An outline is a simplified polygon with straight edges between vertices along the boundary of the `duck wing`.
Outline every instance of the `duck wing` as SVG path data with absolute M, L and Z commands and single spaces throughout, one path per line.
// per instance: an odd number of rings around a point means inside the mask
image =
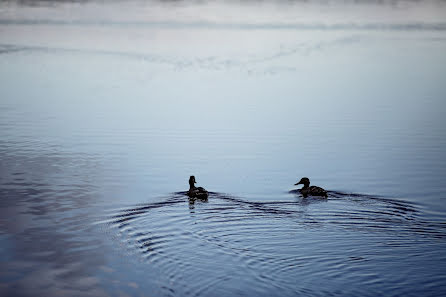
M 310 186 L 309 191 L 308 191 L 310 195 L 317 196 L 323 196 L 327 197 L 327 193 L 323 188 L 316 186 Z
M 197 191 L 200 192 L 206 192 L 207 194 L 207 189 L 206 191 L 203 187 L 199 187 L 195 189 L 199 190 Z
M 187 194 L 190 198 L 207 199 L 208 197 L 208 193 L 204 188 L 200 187 L 195 187 L 197 188 L 190 189 L 187 193 Z

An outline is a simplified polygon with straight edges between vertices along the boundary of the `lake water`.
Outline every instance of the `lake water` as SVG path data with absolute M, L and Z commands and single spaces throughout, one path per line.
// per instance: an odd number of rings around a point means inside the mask
M 0 296 L 421 296 L 446 296 L 446 3 L 442 1 L 225 1 L 206 2 L 160 1 L 4 1 L 0 5 Z M 304 176 L 329 191 L 328 199 L 302 198 L 292 185 Z M 190 174 L 211 193 L 207 201 L 190 201 L 185 194 Z

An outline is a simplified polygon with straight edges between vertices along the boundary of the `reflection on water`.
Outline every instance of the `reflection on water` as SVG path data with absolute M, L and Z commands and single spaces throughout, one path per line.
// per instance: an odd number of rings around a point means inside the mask
M 194 2 L 192 1 L 5 1 L 0 3 L 0 278 L 0 296 L 304 296 L 444 296 L 446 291 L 445 220 L 446 129 L 444 124 L 446 51 L 445 1 L 362 1 L 358 2 L 306 1 Z M 328 191 L 328 199 L 303 198 L 292 188 L 296 180 L 304 175 Z M 194 173 L 209 192 L 209 200 L 190 200 L 186 195 L 188 177 Z
M 101 240 L 93 236 L 96 232 L 89 222 L 88 215 L 91 211 L 91 201 L 95 194 L 95 186 L 80 179 L 71 179 L 79 169 L 86 177 L 91 173 L 85 163 L 89 160 L 81 156 L 77 156 L 76 161 L 60 154 L 48 155 L 44 153 L 35 154 L 30 147 L 17 151 L 4 142 L 0 142 L 1 165 L 0 210 L 0 240 L 2 248 L 0 254 L 2 273 L 0 277 L 2 285 L 0 292 L 2 296 L 20 296 L 45 295 L 49 296 L 72 295 L 82 295 L 88 289 L 91 296 L 101 296 L 101 291 L 98 287 L 99 281 L 95 274 L 97 267 L 103 265 L 105 260 L 100 250 Z M 75 161 L 78 166 L 72 166 Z

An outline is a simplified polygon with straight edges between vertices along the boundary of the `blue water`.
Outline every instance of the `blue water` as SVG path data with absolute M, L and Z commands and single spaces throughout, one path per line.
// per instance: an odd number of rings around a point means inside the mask
M 446 108 L 446 7 L 443 1 L 351 2 L 232 2 L 80 1 L 8 1 L 0 4 L 0 296 L 444 296 L 446 292 L 446 182 L 446 126 L 443 119 Z M 328 191 L 328 199 L 300 196 L 293 185 L 304 176 Z M 211 191 L 207 201 L 190 201 L 185 194 L 190 174 L 196 176 L 197 184 Z

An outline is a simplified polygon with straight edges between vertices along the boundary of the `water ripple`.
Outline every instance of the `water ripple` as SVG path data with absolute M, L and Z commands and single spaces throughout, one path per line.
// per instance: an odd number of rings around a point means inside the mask
M 302 293 L 302 286 L 296 286 L 295 278 L 309 278 L 304 274 L 311 274 L 313 278 L 317 276 L 335 278 L 369 278 L 369 275 L 353 276 L 358 266 L 369 267 L 381 262 L 375 253 L 377 249 L 400 249 L 418 258 L 419 248 L 411 248 L 413 243 L 445 238 L 446 230 L 444 225 L 423 221 L 416 206 L 412 203 L 387 198 L 337 192 L 330 192 L 329 199 L 321 203 L 320 199 L 295 197 L 288 201 L 262 202 L 250 201 L 228 195 L 211 192 L 208 200 L 191 202 L 184 192 L 178 192 L 158 202 L 111 210 L 99 223 L 107 225 L 110 234 L 119 240 L 128 252 L 138 256 L 170 283 L 169 288 L 161 288 L 167 296 L 182 293 L 188 296 L 210 296 L 211 292 L 232 293 L 237 292 L 225 286 L 225 282 L 233 283 L 237 277 L 244 280 L 239 289 L 243 291 L 244 286 L 255 286 L 257 295 L 266 295 L 276 289 L 285 295 Z M 361 244 L 364 238 L 372 238 L 374 249 Z M 309 295 L 317 295 L 322 292 L 313 292 Z M 384 257 L 395 257 L 399 255 L 385 255 Z M 375 282 L 373 277 L 368 283 Z M 309 234 L 308 228 L 314 229 Z M 352 254 L 346 258 L 345 253 Z

